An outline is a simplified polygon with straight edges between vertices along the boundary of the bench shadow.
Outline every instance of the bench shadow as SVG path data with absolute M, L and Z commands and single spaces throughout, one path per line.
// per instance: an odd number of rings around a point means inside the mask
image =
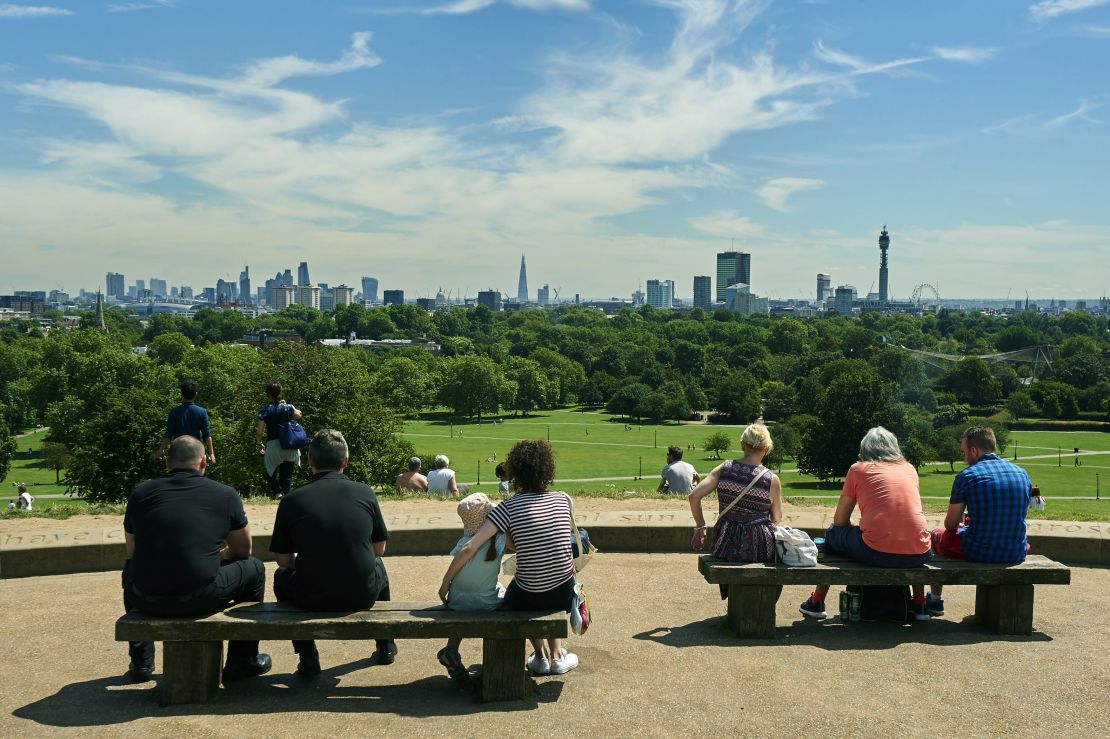
M 326 669 L 317 680 L 307 681 L 290 674 L 269 675 L 223 687 L 209 703 L 159 707 L 159 687 L 152 683 L 132 686 L 126 674 L 67 684 L 54 694 L 15 709 L 11 715 L 46 726 L 57 727 L 111 726 L 149 717 L 161 718 L 173 716 L 274 714 L 325 711 L 332 713 L 379 713 L 410 717 L 469 716 L 490 712 L 501 713 L 535 710 L 539 704 L 557 701 L 563 689 L 563 682 L 551 681 L 538 685 L 529 678 L 529 688 L 524 699 L 484 704 L 479 701 L 480 674 L 473 674 L 467 683 L 459 686 L 444 674 L 400 684 L 344 686 L 340 677 L 375 664 L 368 657 Z
M 774 639 L 741 639 L 733 635 L 723 616 L 716 616 L 679 626 L 661 626 L 636 634 L 633 638 L 676 648 L 696 646 L 812 646 L 829 651 L 891 649 L 907 643 L 940 646 L 960 646 L 992 642 L 1006 642 L 1023 643 L 1052 641 L 1052 636 L 1036 631 L 1030 635 L 1001 635 L 987 630 L 976 623 L 970 614 L 961 621 L 934 618 L 928 622 L 901 624 L 890 622 L 865 622 L 843 623 L 833 618 L 819 622 L 801 618 L 789 625 L 777 625 Z

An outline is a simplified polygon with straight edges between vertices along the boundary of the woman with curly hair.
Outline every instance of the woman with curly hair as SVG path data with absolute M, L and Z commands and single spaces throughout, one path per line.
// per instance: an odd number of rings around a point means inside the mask
M 574 593 L 575 575 L 572 546 L 572 517 L 571 500 L 566 493 L 548 490 L 555 477 L 554 455 L 549 444 L 542 440 L 525 440 L 517 443 L 508 454 L 505 464 L 514 494 L 496 506 L 474 536 L 457 553 L 444 576 L 438 595 L 446 603 L 454 577 L 482 546 L 499 533 L 509 534 L 517 554 L 517 571 L 504 596 L 504 607 L 511 610 L 534 611 L 571 610 Z M 562 648 L 561 639 L 546 639 L 547 654 L 543 639 L 531 640 L 534 652 L 527 664 L 534 674 L 565 674 L 579 665 L 578 656 Z

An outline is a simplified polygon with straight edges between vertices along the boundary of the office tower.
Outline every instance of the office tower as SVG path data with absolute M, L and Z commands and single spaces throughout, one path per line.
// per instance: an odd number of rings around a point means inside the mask
M 311 284 L 307 262 L 303 261 L 298 265 L 297 282 L 297 286 L 306 286 Z
M 210 304 L 214 305 L 217 299 L 216 292 L 215 288 L 206 287 L 202 289 L 202 299 Z
M 649 306 L 656 308 L 672 308 L 674 299 L 674 284 L 673 280 L 661 280 L 652 279 L 647 281 L 646 299 Z
M 378 292 L 379 282 L 377 278 L 363 276 L 361 280 L 362 288 L 362 301 L 365 303 L 376 304 L 378 301 Z
M 538 289 L 537 298 L 537 302 L 540 306 L 547 307 L 550 303 L 550 289 L 548 284 L 545 284 L 544 286 Z
M 838 313 L 845 315 L 852 315 L 852 303 L 857 299 L 857 291 L 853 286 L 847 285 L 837 286 L 834 295 L 834 302 L 833 309 Z
M 268 298 L 269 292 L 272 287 L 271 281 L 267 280 L 265 285 L 256 288 L 255 305 L 264 305 L 268 303 Z
M 58 290 L 52 290 L 47 294 L 48 302 L 53 303 L 68 303 L 70 299 L 70 295 L 64 291 Z
M 890 242 L 888 233 L 885 224 L 880 234 L 879 243 L 881 256 L 880 261 L 879 284 L 879 301 L 884 304 L 888 302 L 888 256 L 887 254 Z
M 194 296 L 193 289 L 189 286 L 181 286 L 179 292 L 180 298 L 187 300 L 192 300 Z
M 121 299 L 126 296 L 125 278 L 123 274 L 119 273 L 109 272 L 106 276 L 106 294 L 117 299 Z
M 296 294 L 297 288 L 292 286 L 276 285 L 272 288 L 272 306 L 274 310 L 279 311 L 292 305 L 296 304 Z
M 490 311 L 499 312 L 502 308 L 502 297 L 500 291 L 490 290 L 478 292 L 477 299 L 478 304 L 487 307 Z
M 222 297 L 226 302 L 230 302 L 233 298 L 232 288 L 233 284 L 220 278 L 217 282 L 215 291 L 217 301 L 218 303 Z
M 170 289 L 170 298 L 176 299 L 180 297 L 180 291 L 178 286 L 172 286 Z
M 168 295 L 166 280 L 154 277 L 150 277 L 150 286 L 149 288 L 154 297 L 163 298 Z
M 135 285 L 136 291 L 142 291 L 146 289 L 145 280 L 137 279 Z
M 725 305 L 727 309 L 744 315 L 753 315 L 756 311 L 756 302 L 755 297 L 751 293 L 749 285 L 742 283 L 737 283 L 727 287 Z
M 833 297 L 831 286 L 831 279 L 830 275 L 823 273 L 818 273 L 817 278 L 817 286 L 816 299 L 819 304 Z
M 276 284 L 283 286 L 294 286 L 293 278 L 290 269 L 286 269 L 283 273 L 278 273 L 275 278 Z
M 725 303 L 728 286 L 739 283 L 750 285 L 751 281 L 750 267 L 751 255 L 743 252 L 730 251 L 717 253 L 716 272 L 717 287 L 716 292 L 716 301 Z
M 249 266 L 245 266 L 243 271 L 239 274 L 239 291 L 240 303 L 248 306 L 251 302 L 251 282 L 249 274 Z
M 711 309 L 712 305 L 711 276 L 695 276 L 693 286 L 693 303 L 694 307 L 707 311 Z
M 528 303 L 529 297 L 526 270 L 525 257 L 522 252 L 519 275 L 517 299 L 520 304 Z
M 436 306 L 436 302 L 434 298 L 417 297 L 416 302 L 417 307 L 429 312 L 435 311 Z
M 353 304 L 354 300 L 354 289 L 345 285 L 340 285 L 332 289 L 334 306 L 349 305 Z
M 320 287 L 316 285 L 301 285 L 297 287 L 297 303 L 303 306 L 320 310 Z
M 399 289 L 395 289 L 391 290 L 383 290 L 383 305 L 399 304 L 403 305 L 405 301 L 404 291 Z

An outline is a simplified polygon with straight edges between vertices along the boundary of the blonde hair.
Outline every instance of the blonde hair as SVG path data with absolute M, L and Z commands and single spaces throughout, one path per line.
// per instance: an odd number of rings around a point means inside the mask
M 773 442 L 769 431 L 765 425 L 761 424 L 750 424 L 744 431 L 741 437 L 741 444 L 746 445 L 756 450 L 762 451 L 766 454 L 770 454 L 773 449 Z

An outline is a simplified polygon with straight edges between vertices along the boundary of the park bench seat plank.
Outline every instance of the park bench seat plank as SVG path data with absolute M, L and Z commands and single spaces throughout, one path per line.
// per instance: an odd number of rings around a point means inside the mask
M 737 635 L 746 638 L 773 638 L 775 631 L 775 606 L 783 585 L 973 585 L 977 586 L 975 614 L 981 623 L 1000 634 L 1027 635 L 1032 633 L 1034 594 L 1034 584 L 1070 584 L 1071 572 L 1067 566 L 1039 555 L 1028 556 L 1024 562 L 1013 564 L 994 564 L 935 558 L 927 565 L 914 568 L 880 568 L 833 556 L 826 557 L 814 567 L 790 567 L 776 563 L 732 563 L 716 559 L 709 554 L 699 556 L 699 570 L 708 583 L 728 586 L 728 621 Z
M 368 639 L 479 638 L 483 639 L 482 699 L 486 701 L 521 699 L 525 694 L 525 638 L 566 638 L 569 626 L 565 612 L 478 611 L 453 611 L 437 603 L 411 602 L 382 602 L 365 611 L 315 612 L 280 603 L 243 603 L 211 615 L 161 618 L 134 612 L 120 617 L 115 624 L 117 641 L 163 641 L 165 645 L 161 705 L 206 702 L 219 687 L 222 649 L 224 640 Z

